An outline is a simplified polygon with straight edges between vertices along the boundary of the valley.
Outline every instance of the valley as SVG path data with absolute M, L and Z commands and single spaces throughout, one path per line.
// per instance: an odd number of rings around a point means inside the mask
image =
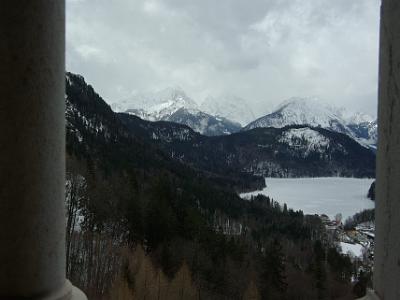
M 375 153 L 346 134 L 310 125 L 290 125 L 279 128 L 256 128 L 223 135 L 211 136 L 203 135 L 187 125 L 164 120 L 150 121 L 128 113 L 116 113 L 80 75 L 67 73 L 66 80 L 67 212 L 67 276 L 92 298 L 114 299 L 119 293 L 150 295 L 155 286 L 169 294 L 186 288 L 193 296 L 201 293 L 205 299 L 255 299 L 252 295 L 257 294 L 268 299 L 281 299 L 301 296 L 305 299 L 318 299 L 321 293 L 345 296 L 351 294 L 351 278 L 357 275 L 357 268 L 346 255 L 341 254 L 335 244 L 326 239 L 327 231 L 320 216 L 309 214 L 304 201 L 301 208 L 284 204 L 279 198 L 284 195 L 271 196 L 258 194 L 249 201 L 239 197 L 239 193 L 265 189 L 265 176 L 276 180 L 305 180 L 300 177 L 342 177 L 373 178 L 375 174 Z M 305 186 L 301 184 L 290 188 L 300 194 Z M 159 276 L 149 276 L 146 270 L 151 270 Z M 188 281 L 179 281 L 184 272 Z M 143 290 L 142 280 L 150 284 Z M 320 287 L 315 287 L 314 281 L 322 282 Z M 267 189 L 271 186 L 267 179 Z

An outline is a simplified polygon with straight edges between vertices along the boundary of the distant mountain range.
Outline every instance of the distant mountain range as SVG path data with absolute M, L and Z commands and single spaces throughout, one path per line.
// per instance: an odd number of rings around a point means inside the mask
M 196 132 L 188 126 L 166 121 L 148 121 L 127 113 L 114 113 L 110 108 L 81 77 L 68 73 L 67 78 L 67 139 L 69 147 L 74 147 L 76 153 L 84 153 L 89 157 L 93 157 L 95 152 L 86 149 L 96 148 L 102 156 L 123 151 L 129 154 L 128 160 L 144 168 L 167 168 L 174 172 L 193 174 L 200 173 L 216 182 L 232 185 L 241 190 L 262 187 L 263 181 L 259 179 L 264 176 L 281 177 L 345 176 L 358 177 L 375 177 L 375 154 L 370 150 L 362 146 L 347 135 L 317 126 L 305 125 L 294 125 L 276 128 L 255 128 L 228 135 L 209 137 Z M 115 153 L 115 163 L 123 163 Z M 108 148 L 98 148 L 103 145 Z M 175 115 L 176 111 L 169 116 Z
M 234 96 L 207 97 L 200 106 L 193 100 L 180 88 L 168 88 L 155 93 L 140 94 L 128 100 L 112 104 L 113 111 L 122 112 L 137 116 L 144 120 L 153 121 L 167 121 L 187 125 L 195 131 L 208 136 L 228 135 L 240 131 L 245 131 L 257 128 L 265 128 L 269 127 L 280 128 L 293 125 L 307 125 L 313 127 L 320 127 L 348 135 L 362 145 L 376 151 L 377 141 L 377 120 L 366 114 L 362 113 L 350 114 L 343 109 L 328 105 L 316 98 L 291 98 L 285 101 L 270 113 L 255 120 L 255 115 L 244 99 Z
M 202 134 L 210 136 L 225 135 L 240 131 L 242 127 L 239 123 L 230 120 L 219 114 L 211 114 L 201 110 L 197 104 L 180 88 L 168 88 L 155 93 L 141 94 L 124 101 L 112 105 L 113 111 L 122 112 L 137 116 L 145 120 L 154 121 L 169 121 L 189 126 L 194 130 Z
M 377 143 L 377 120 L 365 114 L 359 113 L 347 116 L 344 110 L 325 104 L 316 98 L 291 98 L 280 105 L 273 112 L 250 123 L 242 129 L 245 131 L 257 128 L 265 128 L 269 127 L 280 128 L 292 125 L 308 125 L 314 127 L 320 127 L 348 135 L 354 139 L 362 145 L 375 150 Z

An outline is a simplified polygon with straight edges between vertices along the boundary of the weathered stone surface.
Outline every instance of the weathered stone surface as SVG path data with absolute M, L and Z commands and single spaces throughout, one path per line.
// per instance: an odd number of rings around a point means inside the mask
M 65 70 L 65 1 L 35 0 L 23 0 L 19 1 L 5 0 L 0 2 L 0 129 L 0 221 L 0 299 L 13 299 L 72 299 L 72 286 L 65 278 L 65 215 L 64 210 L 65 164 L 64 82 Z
M 376 234 L 374 280 L 374 288 L 380 299 L 400 299 L 400 177 L 400 2 L 396 0 L 383 0 L 381 12 L 380 62 L 379 73 L 379 106 L 378 119 L 379 123 L 377 164 Z

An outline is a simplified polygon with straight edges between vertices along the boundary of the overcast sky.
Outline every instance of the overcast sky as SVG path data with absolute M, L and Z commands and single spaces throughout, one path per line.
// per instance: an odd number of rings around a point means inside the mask
M 158 90 L 170 86 L 178 86 L 199 103 L 206 95 L 232 94 L 245 98 L 255 111 L 268 111 L 281 101 L 294 96 L 317 96 L 332 104 L 347 107 L 351 110 L 376 114 L 379 19 L 380 0 L 67 0 L 67 70 L 80 74 L 110 103 L 125 99 L 138 92 Z

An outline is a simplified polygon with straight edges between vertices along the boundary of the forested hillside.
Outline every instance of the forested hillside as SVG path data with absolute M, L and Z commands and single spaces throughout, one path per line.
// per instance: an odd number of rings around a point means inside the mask
M 219 174 L 228 174 L 232 176 L 239 173 L 265 177 L 307 177 L 330 176 L 357 177 L 375 177 L 375 154 L 346 135 L 321 128 L 316 128 L 303 125 L 294 125 L 281 128 L 258 128 L 226 136 L 208 137 L 196 133 L 186 126 L 165 122 L 148 122 L 135 117 L 124 114 L 119 114 L 120 119 L 132 133 L 140 133 L 143 138 L 159 146 L 170 157 L 198 169 L 205 170 Z
M 148 135 L 148 131 L 140 119 L 121 120 L 82 77 L 68 73 L 66 83 L 67 154 L 67 274 L 73 283 L 84 290 L 91 299 L 323 299 L 351 297 L 350 279 L 353 273 L 353 266 L 348 258 L 339 254 L 328 242 L 320 219 L 315 216 L 304 216 L 301 211 L 296 212 L 265 196 L 257 196 L 246 202 L 239 197 L 235 191 L 259 187 L 261 180 L 250 173 L 243 177 L 241 167 L 222 167 L 218 161 L 211 169 L 202 164 L 199 154 L 206 152 L 211 158 L 211 149 L 220 154 L 221 148 L 236 149 L 234 143 L 243 145 L 246 141 L 263 139 L 263 145 L 267 145 L 266 140 L 275 138 L 275 132 L 262 131 L 263 138 L 238 134 L 226 139 L 201 137 L 186 127 L 177 125 L 179 134 L 174 130 L 163 136 L 167 143 L 160 143 L 161 136 Z M 198 146 L 202 152 L 186 153 L 178 160 L 169 150 L 180 148 L 166 148 L 166 144 L 176 140 L 182 141 L 181 148 L 196 149 L 195 143 L 189 147 L 184 142 L 192 139 L 205 142 Z M 345 147 L 349 142 L 342 137 L 335 135 Z M 157 128 L 164 131 L 163 123 L 155 123 Z M 320 130 L 321 134 L 329 137 L 330 133 Z M 139 121 L 134 127 L 129 120 Z M 251 135 L 260 134 L 256 129 Z

